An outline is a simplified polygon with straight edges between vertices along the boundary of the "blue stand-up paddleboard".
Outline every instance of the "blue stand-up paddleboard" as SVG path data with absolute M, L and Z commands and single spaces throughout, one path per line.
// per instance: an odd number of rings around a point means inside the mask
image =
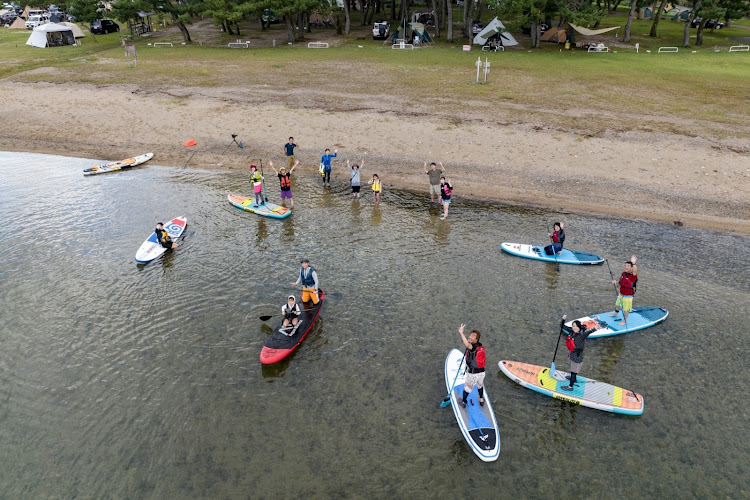
M 589 265 L 602 264 L 605 260 L 601 257 L 593 254 L 563 249 L 558 255 L 547 255 L 544 250 L 544 246 L 537 246 L 525 244 L 513 243 L 501 243 L 501 249 L 510 254 L 521 257 L 548 262 L 563 264 Z
M 485 462 L 496 461 L 499 455 L 500 442 L 498 425 L 491 405 L 489 395 L 485 385 L 484 392 L 485 406 L 479 406 L 478 388 L 474 387 L 468 398 L 466 408 L 461 407 L 460 402 L 463 395 L 466 365 L 463 363 L 464 353 L 454 348 L 448 355 L 445 362 L 445 375 L 447 390 L 451 391 L 450 398 L 452 408 L 459 426 L 467 442 L 478 457 Z
M 271 203 L 266 202 L 261 205 L 254 205 L 254 198 L 250 198 L 233 194 L 229 194 L 228 199 L 231 204 L 240 209 L 259 215 L 278 219 L 288 217 L 293 212 L 289 208 Z
M 141 246 L 137 252 L 135 257 L 136 263 L 143 264 L 150 262 L 163 254 L 167 251 L 157 240 L 156 233 L 152 232 L 150 236 Z M 186 218 L 182 217 L 178 217 L 164 224 L 164 228 L 175 242 L 184 232 L 186 225 Z
M 537 392 L 553 398 L 584 406 L 614 413 L 632 415 L 641 415 L 644 410 L 644 400 L 642 395 L 607 383 L 591 379 L 578 375 L 576 384 L 571 392 L 560 389 L 570 383 L 566 378 L 570 374 L 556 368 L 554 375 L 550 375 L 550 368 L 531 364 L 505 360 L 498 363 L 499 367 L 503 373 L 518 384 Z
M 609 316 L 615 311 L 610 311 L 580 318 L 577 318 L 587 330 L 595 330 L 589 335 L 589 339 L 594 338 L 618 335 L 644 329 L 653 326 L 662 322 L 668 317 L 669 312 L 665 309 L 657 307 L 635 307 L 629 314 L 625 325 L 618 324 L 624 319 L 621 311 L 617 316 Z M 565 324 L 569 327 L 572 325 L 572 321 Z

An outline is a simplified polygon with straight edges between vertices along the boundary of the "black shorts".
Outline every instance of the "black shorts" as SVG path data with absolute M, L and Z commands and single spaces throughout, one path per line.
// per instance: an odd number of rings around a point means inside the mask
M 167 249 L 171 249 L 172 247 L 172 242 L 170 241 L 166 242 L 161 242 L 162 247 Z
M 360 191 L 360 186 L 352 186 L 352 193 L 359 193 Z

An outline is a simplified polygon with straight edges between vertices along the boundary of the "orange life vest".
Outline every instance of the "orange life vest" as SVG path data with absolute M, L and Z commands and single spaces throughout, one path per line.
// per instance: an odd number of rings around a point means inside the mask
M 281 175 L 280 180 L 280 185 L 281 189 L 290 189 L 290 179 L 288 174 L 284 175 Z

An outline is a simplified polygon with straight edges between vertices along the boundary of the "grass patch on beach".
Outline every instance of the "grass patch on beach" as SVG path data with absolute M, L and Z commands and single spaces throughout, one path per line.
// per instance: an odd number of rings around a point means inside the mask
M 309 90 L 310 106 L 336 110 L 375 108 L 394 99 L 401 103 L 427 105 L 433 113 L 451 116 L 479 111 L 496 116 L 499 123 L 540 123 L 561 112 L 576 116 L 555 125 L 595 137 L 608 131 L 651 130 L 718 137 L 730 134 L 750 138 L 745 119 L 750 115 L 750 93 L 746 92 L 750 75 L 750 55 L 702 48 L 695 54 L 683 48 L 679 54 L 656 54 L 654 49 L 667 44 L 680 45 L 683 24 L 662 19 L 659 39 L 641 38 L 650 29 L 650 21 L 636 21 L 632 29 L 634 43 L 640 39 L 641 51 L 617 48 L 618 53 L 592 54 L 581 51 L 560 51 L 560 45 L 546 44 L 541 50 L 509 50 L 503 53 L 463 52 L 459 43 L 449 44 L 442 41 L 416 51 L 398 51 L 380 43 L 351 37 L 340 46 L 324 50 L 309 50 L 303 45 L 241 50 L 176 43 L 174 48 L 155 48 L 147 45 L 147 39 L 137 41 L 138 68 L 127 65 L 118 34 L 98 36 L 96 43 L 88 36 L 81 46 L 40 49 L 24 45 L 29 33 L 0 30 L 0 50 L 6 56 L 0 66 L 0 78 L 31 82 L 107 84 L 127 83 L 147 87 L 166 85 L 206 87 L 266 86 L 276 92 Z M 476 85 L 474 63 L 479 56 L 492 62 L 488 85 Z M 716 31 L 741 36 L 750 32 L 739 27 Z M 624 15 L 607 17 L 607 24 L 625 24 Z M 715 43 L 707 31 L 705 45 Z

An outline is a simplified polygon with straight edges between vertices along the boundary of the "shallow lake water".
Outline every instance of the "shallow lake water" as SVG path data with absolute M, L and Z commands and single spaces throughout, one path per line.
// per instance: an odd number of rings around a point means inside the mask
M 481 498 L 744 497 L 750 490 L 747 320 L 750 316 L 750 279 L 747 274 L 750 238 L 659 223 L 577 215 L 465 200 L 458 179 L 449 220 L 440 221 L 426 194 L 386 189 L 379 208 L 369 198 L 353 202 L 343 182 L 324 190 L 317 175 L 301 173 L 292 177 L 295 211 L 287 220 L 264 219 L 229 205 L 228 192 L 249 193 L 248 173 L 146 166 L 118 173 L 83 178 L 82 171 L 97 160 L 0 152 L 0 471 L 0 498 L 143 498 L 230 497 Z M 606 266 L 556 266 L 500 253 L 501 241 L 546 243 L 547 223 L 562 219 L 566 224 L 566 247 L 608 257 L 616 274 L 633 252 L 638 256 L 640 278 L 635 306 L 658 305 L 671 311 L 667 322 L 634 334 L 587 341 L 582 374 L 637 391 L 645 397 L 645 413 L 639 417 L 619 416 L 547 398 L 511 382 L 496 366 L 502 358 L 548 365 L 554 351 L 560 316 L 577 317 L 612 309 L 615 297 Z M 450 349 L 461 347 L 456 328 L 463 322 L 481 331 L 488 355 L 486 386 L 500 426 L 501 450 L 498 462 L 482 463 L 465 443 L 450 408 L 437 408 L 446 392 L 442 366 Z M 290 359 L 264 368 L 257 357 L 277 318 L 261 323 L 260 315 L 275 314 L 293 289 L 301 257 L 309 257 L 329 295 L 313 331 Z M 181 248 L 145 266 L 136 265 L 133 255 L 158 222 L 183 215 L 189 221 Z M 278 201 L 278 182 L 268 182 L 269 200 Z M 568 369 L 562 344 L 556 366 Z

